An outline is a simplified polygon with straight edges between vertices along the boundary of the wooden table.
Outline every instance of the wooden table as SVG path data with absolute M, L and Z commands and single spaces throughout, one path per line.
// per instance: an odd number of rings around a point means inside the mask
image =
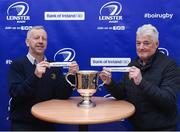
M 32 114 L 36 117 L 40 119 L 48 122 L 66 124 L 76 124 L 80 125 L 79 128 L 81 130 L 87 130 L 88 128 L 87 124 L 92 124 L 107 123 L 115 121 L 119 121 L 128 117 L 132 115 L 135 111 L 135 107 L 130 103 L 126 101 L 122 100 L 117 100 L 108 98 L 100 97 L 92 97 L 92 101 L 96 102 L 96 107 L 90 108 L 83 108 L 77 107 L 78 102 L 79 102 L 83 99 L 80 97 L 71 97 L 70 99 L 66 100 L 57 100 L 55 99 L 39 103 L 34 105 L 31 110 Z

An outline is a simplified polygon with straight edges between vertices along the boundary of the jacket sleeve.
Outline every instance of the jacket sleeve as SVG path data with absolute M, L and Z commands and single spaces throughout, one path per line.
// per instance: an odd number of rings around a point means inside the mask
M 16 98 L 22 100 L 26 99 L 24 98 L 29 98 L 33 96 L 34 90 L 34 86 L 39 79 L 38 76 L 37 78 L 33 72 L 32 75 L 30 75 L 26 80 L 25 77 L 25 71 L 23 71 L 23 65 L 17 62 L 13 62 L 10 66 L 8 79 L 9 87 L 9 92 L 11 97 Z
M 73 87 L 66 81 L 65 77 L 62 72 L 62 71 L 58 69 L 58 79 L 56 87 L 54 93 L 55 91 L 55 97 L 59 99 L 67 99 L 71 96 L 72 96 Z M 69 78 L 71 82 L 74 82 L 74 77 L 70 76 Z
M 124 78 L 118 83 L 114 83 L 116 82 L 112 80 L 112 81 L 109 85 L 105 85 L 107 92 L 108 92 L 114 97 L 119 100 L 120 99 L 125 99 L 126 95 L 125 86 L 125 75 Z
M 178 93 L 180 86 L 180 70 L 178 66 L 177 66 L 175 62 L 170 62 L 165 68 L 162 74 L 162 80 L 160 86 L 156 86 L 149 82 L 144 79 L 143 78 L 140 84 L 141 85 L 139 85 L 143 92 L 148 98 L 149 99 L 155 104 L 159 107 L 165 110 L 170 110 L 176 106 L 177 99 Z

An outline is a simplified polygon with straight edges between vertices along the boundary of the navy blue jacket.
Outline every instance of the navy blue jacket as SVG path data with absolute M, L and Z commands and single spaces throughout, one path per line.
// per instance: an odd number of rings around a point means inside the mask
M 120 83 L 116 83 L 113 80 L 110 85 L 106 85 L 108 92 L 117 99 L 126 99 L 133 104 L 134 104 L 136 111 L 135 113 L 130 119 L 136 130 L 165 130 L 172 127 L 176 127 L 178 120 L 178 110 L 177 101 L 178 93 L 180 86 L 180 72 L 179 68 L 174 61 L 165 55 L 157 51 L 155 54 L 145 66 L 141 65 L 139 58 L 128 65 L 130 66 L 134 66 L 138 67 L 141 71 L 143 78 L 139 86 L 135 85 L 133 81 L 129 80 L 128 73 L 126 73 Z
M 45 73 L 42 78 L 38 78 L 34 73 L 36 66 L 31 63 L 28 59 L 27 57 L 16 60 L 10 65 L 9 74 L 9 93 L 12 98 L 11 102 L 10 117 L 11 120 L 16 121 L 31 122 L 36 123 L 34 122 L 39 122 L 41 121 L 32 116 L 31 111 L 31 107 L 35 104 L 39 102 L 44 101 L 51 99 L 65 99 L 69 98 L 72 94 L 72 89 L 73 89 L 66 81 L 63 74 L 59 68 L 47 68 Z

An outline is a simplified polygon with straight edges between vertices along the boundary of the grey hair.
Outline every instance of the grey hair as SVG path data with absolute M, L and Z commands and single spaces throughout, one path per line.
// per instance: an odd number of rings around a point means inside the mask
M 31 31 L 34 29 L 41 29 L 45 31 L 46 33 L 47 35 L 47 33 L 44 27 L 42 26 L 34 26 L 28 30 L 27 34 L 26 39 L 29 39 L 31 34 Z
M 150 36 L 153 40 L 158 41 L 159 41 L 159 33 L 157 29 L 155 29 L 157 28 L 150 24 L 146 24 L 144 25 L 143 25 L 137 29 L 136 35 L 142 35 L 142 36 L 146 35 Z

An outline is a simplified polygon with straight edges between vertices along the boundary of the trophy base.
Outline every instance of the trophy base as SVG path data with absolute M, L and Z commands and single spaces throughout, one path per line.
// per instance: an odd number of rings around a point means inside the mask
M 81 102 L 77 104 L 78 107 L 85 108 L 91 108 L 96 106 L 96 104 L 90 100 L 82 100 Z

